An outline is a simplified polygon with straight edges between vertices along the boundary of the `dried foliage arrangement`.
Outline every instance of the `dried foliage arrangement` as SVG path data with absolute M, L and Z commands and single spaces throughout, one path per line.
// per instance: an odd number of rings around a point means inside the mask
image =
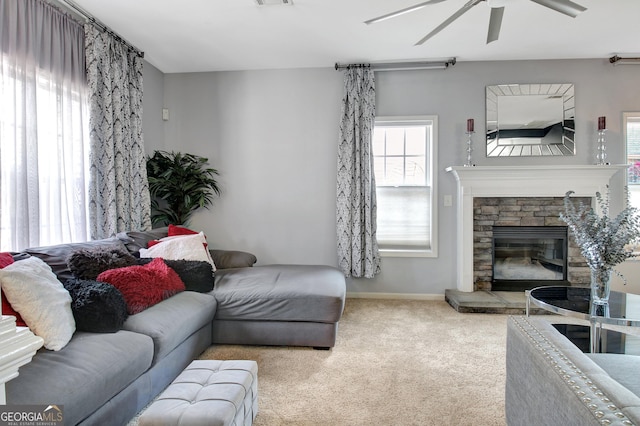
M 564 198 L 564 213 L 560 213 L 560 218 L 567 223 L 587 263 L 592 270 L 611 271 L 618 264 L 630 258 L 639 256 L 634 250 L 634 246 L 640 242 L 640 218 L 638 209 L 629 205 L 629 197 L 628 188 L 626 192 L 626 207 L 614 217 L 610 217 L 610 190 L 608 186 L 606 198 L 596 191 L 596 198 L 600 213 L 596 212 L 592 206 L 588 206 L 581 202 L 577 206 L 571 199 L 572 191 L 567 192 Z M 621 276 L 616 270 L 617 275 Z

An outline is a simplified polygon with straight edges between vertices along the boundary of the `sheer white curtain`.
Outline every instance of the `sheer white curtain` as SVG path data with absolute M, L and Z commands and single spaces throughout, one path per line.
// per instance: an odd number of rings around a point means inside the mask
M 84 33 L 83 26 L 64 13 L 41 0 L 0 0 L 0 250 L 19 250 L 32 246 L 87 240 L 88 233 L 87 186 L 88 166 L 88 109 L 85 72 Z
M 340 267 L 346 276 L 372 278 L 380 272 L 380 258 L 376 235 L 376 188 L 373 164 L 372 139 L 375 117 L 375 86 L 374 71 L 368 68 L 355 67 L 345 71 L 338 153 L 337 194 L 336 212 L 338 260 Z

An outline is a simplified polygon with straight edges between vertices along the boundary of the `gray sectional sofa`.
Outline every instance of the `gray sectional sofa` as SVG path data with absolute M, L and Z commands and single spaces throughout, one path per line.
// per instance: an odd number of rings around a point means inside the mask
M 256 260 L 252 254 L 211 249 L 217 268 L 213 292 L 182 291 L 139 313 L 128 317 L 120 331 L 109 333 L 76 332 L 70 342 L 60 351 L 39 350 L 30 363 L 20 368 L 19 376 L 6 384 L 7 404 L 58 404 L 64 407 L 65 425 L 123 425 L 160 393 L 187 365 L 212 344 L 296 345 L 329 348 L 335 345 L 338 324 L 343 311 L 345 299 L 345 279 L 341 272 L 332 267 L 309 265 L 283 265 L 251 266 Z M 61 281 L 70 276 L 65 260 L 73 250 L 104 244 L 123 244 L 133 255 L 150 240 L 166 236 L 166 228 L 147 232 L 132 232 L 121 234 L 114 239 L 31 249 L 25 252 L 39 257 L 49 264 Z
M 583 353 L 547 320 L 533 317 L 510 317 L 508 321 L 507 335 L 505 407 L 507 424 L 511 426 L 524 425 L 552 426 L 621 425 L 640 425 L 640 356 L 617 354 L 598 354 Z

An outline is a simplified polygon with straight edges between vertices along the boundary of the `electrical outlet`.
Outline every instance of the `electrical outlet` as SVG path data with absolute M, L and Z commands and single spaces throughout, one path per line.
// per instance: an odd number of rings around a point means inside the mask
M 444 195 L 443 203 L 445 207 L 451 207 L 452 205 L 452 195 Z
M 169 109 L 167 108 L 163 108 L 162 111 L 162 117 L 163 121 L 168 121 L 169 119 Z

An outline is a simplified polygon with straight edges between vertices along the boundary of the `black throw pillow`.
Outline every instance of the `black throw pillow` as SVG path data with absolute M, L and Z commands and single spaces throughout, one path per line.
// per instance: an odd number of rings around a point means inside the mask
M 99 246 L 86 249 L 77 250 L 71 253 L 67 259 L 67 264 L 69 269 L 75 277 L 84 280 L 95 280 L 99 274 L 107 270 L 117 268 L 131 266 L 137 264 L 137 259 L 127 251 L 124 247 L 110 246 Z
M 186 291 L 192 291 L 204 293 L 212 291 L 214 287 L 214 272 L 212 266 L 209 262 L 189 260 L 176 260 L 162 259 L 168 266 L 175 271 L 184 283 Z M 154 258 L 142 258 L 138 260 L 138 264 L 147 264 Z
M 96 281 L 73 278 L 66 281 L 64 286 L 70 294 L 72 299 L 71 307 L 76 324 L 76 329 L 82 331 L 103 333 L 116 332 L 120 330 L 128 316 L 126 302 L 121 292 L 115 287 L 107 283 Z

